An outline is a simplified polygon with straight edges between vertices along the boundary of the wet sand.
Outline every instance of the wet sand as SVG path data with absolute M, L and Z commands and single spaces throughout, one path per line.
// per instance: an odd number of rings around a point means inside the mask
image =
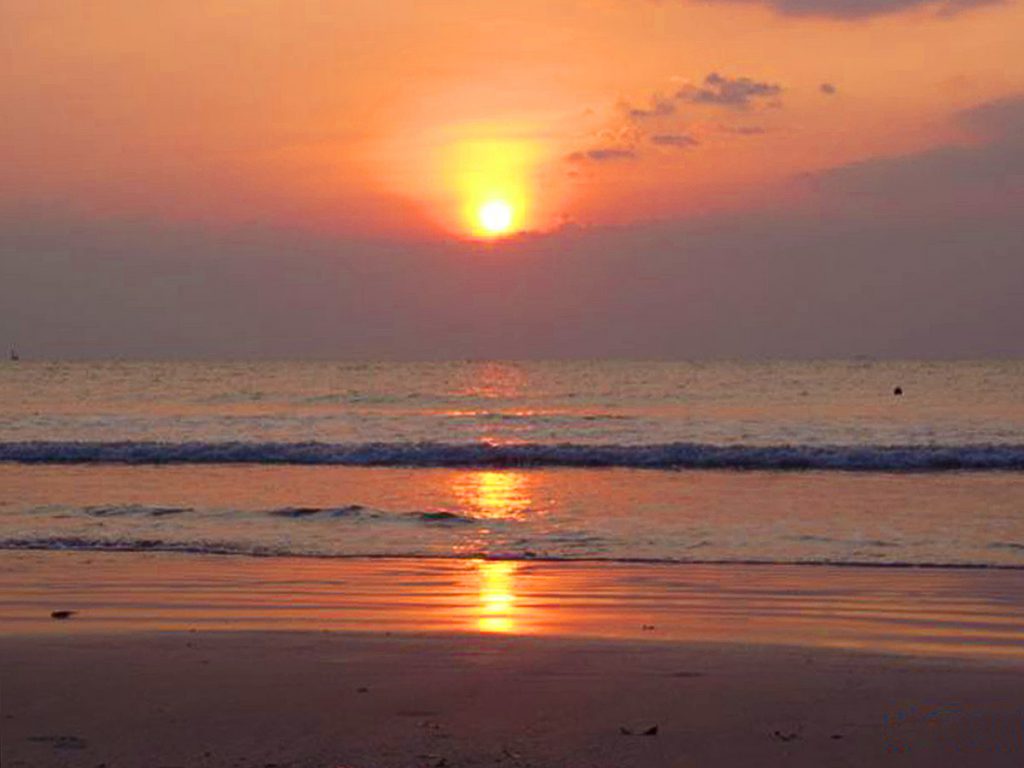
M 424 766 L 820 766 L 1017 766 L 1024 763 L 1024 644 L 1021 640 L 1021 573 L 892 569 L 617 567 L 537 563 L 487 574 L 488 563 L 380 561 L 293 561 L 161 555 L 0 552 L 0 763 L 7 766 L 349 766 L 357 768 Z M 51 619 L 51 610 L 77 610 L 68 619 Z
M 988 569 L 665 564 L 409 559 L 266 558 L 159 553 L 0 551 L 0 631 L 19 634 L 122 633 L 200 629 L 228 631 L 312 631 L 497 634 L 652 641 L 783 645 L 972 659 L 1024 660 L 1024 570 Z M 77 611 L 68 623 L 50 620 L 51 610 Z

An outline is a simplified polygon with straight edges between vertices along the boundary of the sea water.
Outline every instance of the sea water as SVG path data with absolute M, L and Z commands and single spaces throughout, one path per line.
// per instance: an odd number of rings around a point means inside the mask
M 0 549 L 138 550 L 336 557 L 356 556 L 1024 567 L 1024 362 L 890 362 L 858 361 L 645 363 L 632 361 L 391 363 L 73 363 L 21 362 L 0 364 Z

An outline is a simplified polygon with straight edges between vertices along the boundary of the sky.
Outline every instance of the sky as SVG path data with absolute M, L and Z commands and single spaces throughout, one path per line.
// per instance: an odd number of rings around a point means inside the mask
M 1024 356 L 1024 3 L 1017 0 L 434 0 L 270 1 L 3 0 L 0 14 L 0 344 L 16 346 L 25 358 L 305 358 L 332 359 L 845 357 L 983 357 Z

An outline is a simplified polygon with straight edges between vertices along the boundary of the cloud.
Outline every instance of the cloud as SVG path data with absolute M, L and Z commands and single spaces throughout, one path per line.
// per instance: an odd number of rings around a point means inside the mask
M 806 176 L 803 181 L 819 195 L 835 204 L 882 212 L 889 216 L 903 215 L 910 211 L 927 212 L 932 215 L 958 215 L 965 212 L 1020 209 L 1024 202 L 1024 93 L 1017 96 L 983 104 L 958 114 L 954 120 L 976 137 L 973 143 L 943 146 L 907 155 L 872 158 Z
M 991 101 L 962 111 L 958 116 L 959 123 L 981 138 L 999 142 L 1021 142 L 1024 135 L 1024 93 Z
M 609 124 L 595 140 L 606 146 L 572 152 L 565 157 L 571 163 L 590 161 L 600 162 L 643 158 L 646 145 L 683 149 L 699 146 L 700 140 L 687 130 L 689 124 L 680 117 L 678 102 L 722 106 L 741 113 L 760 100 L 771 106 L 779 106 L 778 97 L 783 89 L 781 85 L 746 77 L 730 77 L 711 71 L 699 86 L 687 85 L 668 98 L 657 92 L 650 98 L 648 107 L 635 107 L 626 102 L 620 101 Z M 721 126 L 722 132 L 740 135 L 764 134 L 764 129 L 758 126 L 744 126 L 730 127 Z
M 667 117 L 673 115 L 676 111 L 676 105 L 670 100 L 659 97 L 655 97 L 652 101 L 652 105 L 649 109 L 635 108 L 628 109 L 627 114 L 631 119 L 638 120 L 644 120 L 659 117 Z
M 833 95 L 837 92 L 837 88 L 834 84 L 827 82 L 822 82 L 819 87 L 820 92 L 827 95 Z
M 719 127 L 723 132 L 728 133 L 745 136 L 754 135 L 761 135 L 766 133 L 767 131 L 764 127 L 760 126 L 744 126 L 746 125 L 734 126 L 723 125 Z
M 779 14 L 793 16 L 814 16 L 838 19 L 859 19 L 882 15 L 893 14 L 920 7 L 931 8 L 939 15 L 948 16 L 977 7 L 1001 3 L 1005 0 L 702 0 L 708 3 L 756 3 L 769 7 Z
M 610 147 L 603 147 L 582 151 L 577 151 L 570 154 L 567 159 L 571 162 L 580 162 L 589 160 L 599 162 L 620 160 L 635 159 L 637 155 L 636 151 L 630 148 Z
M 651 143 L 660 146 L 664 146 L 682 148 L 697 146 L 700 142 L 692 136 L 687 134 L 655 134 L 650 137 Z
M 740 109 L 748 108 L 755 99 L 771 99 L 782 93 L 782 87 L 778 84 L 756 81 L 748 77 L 730 78 L 715 72 L 706 76 L 702 86 L 688 86 L 677 92 L 677 98 L 690 103 L 717 105 Z

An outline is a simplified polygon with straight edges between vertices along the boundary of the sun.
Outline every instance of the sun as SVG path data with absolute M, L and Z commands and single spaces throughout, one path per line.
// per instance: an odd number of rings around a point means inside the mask
M 453 141 L 443 154 L 442 177 L 450 180 L 450 193 L 447 198 L 452 203 L 451 214 L 458 214 L 458 219 L 451 218 L 452 229 L 470 239 L 495 241 L 531 229 L 534 222 L 533 180 L 537 163 L 538 149 L 533 142 L 518 139 L 466 138 Z
M 477 219 L 482 232 L 488 235 L 495 236 L 503 234 L 509 231 L 513 223 L 514 213 L 512 206 L 506 201 L 501 199 L 492 199 L 480 205 L 477 211 Z

